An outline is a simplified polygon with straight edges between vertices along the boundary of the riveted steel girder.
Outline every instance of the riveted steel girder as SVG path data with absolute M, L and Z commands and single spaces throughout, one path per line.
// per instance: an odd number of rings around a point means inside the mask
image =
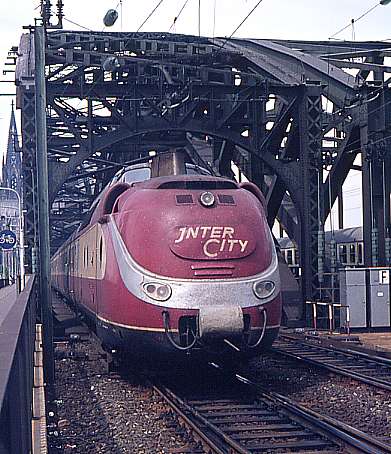
M 115 172 L 133 160 L 145 156 L 151 151 L 159 152 L 174 147 L 187 148 L 189 159 L 214 171 L 232 176 L 232 161 L 239 167 L 241 174 L 257 183 L 268 196 L 270 224 L 277 216 L 300 249 L 303 295 L 307 298 L 319 297 L 321 234 L 323 225 L 349 171 L 354 165 L 355 155 L 362 152 L 364 138 L 372 136 L 363 129 L 362 108 L 376 96 L 382 96 L 384 121 L 371 129 L 383 136 L 391 121 L 391 110 L 387 104 L 388 88 L 375 83 L 389 70 L 383 59 L 391 54 L 387 44 L 374 42 L 362 43 L 320 42 L 238 39 L 228 40 L 158 33 L 77 32 L 60 30 L 48 32 L 46 55 L 48 144 L 52 214 L 53 245 L 57 247 L 75 230 L 77 223 Z M 27 216 L 27 242 L 34 243 L 34 116 L 32 107 L 34 67 L 31 35 L 24 34 L 21 41 L 16 74 L 19 104 L 22 110 L 25 192 L 29 212 Z M 357 77 L 352 76 L 345 68 L 359 69 Z M 368 82 L 371 73 L 375 82 Z

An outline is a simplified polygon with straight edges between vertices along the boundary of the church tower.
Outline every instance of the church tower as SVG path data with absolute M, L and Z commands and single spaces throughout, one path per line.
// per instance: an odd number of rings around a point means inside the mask
M 3 159 L 2 180 L 2 186 L 5 187 L 11 188 L 18 192 L 19 196 L 22 198 L 23 193 L 22 188 L 22 165 L 21 150 L 19 142 L 17 129 L 14 108 L 14 102 L 12 102 L 11 116 L 10 121 L 8 140 L 6 155 Z

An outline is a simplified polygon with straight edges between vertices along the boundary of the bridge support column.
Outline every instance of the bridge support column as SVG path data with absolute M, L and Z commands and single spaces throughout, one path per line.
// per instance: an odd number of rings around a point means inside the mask
M 50 254 L 49 206 L 48 183 L 47 135 L 46 112 L 45 47 L 45 30 L 43 26 L 37 26 L 35 29 L 34 41 L 35 45 L 35 62 L 36 74 L 35 79 L 36 89 L 35 93 L 36 97 L 35 107 L 36 119 L 36 153 L 38 181 L 38 204 L 39 226 L 39 282 L 40 296 L 39 300 L 41 308 L 43 327 L 44 361 L 44 369 L 45 381 L 48 385 L 52 385 L 55 379 L 53 337 L 53 327 L 51 293 Z
M 381 95 L 376 99 L 361 106 L 360 129 L 362 157 L 363 228 L 364 252 L 364 266 L 382 266 L 390 264 L 390 242 L 390 197 L 391 159 L 390 142 L 385 131 L 386 127 L 385 97 Z
M 298 197 L 300 213 L 300 233 L 299 250 L 302 273 L 301 280 L 303 296 L 305 300 L 313 300 L 320 297 L 319 286 L 322 282 L 324 250 L 324 235 L 321 217 L 322 210 L 320 192 L 323 181 L 322 176 L 321 133 L 322 133 L 321 116 L 322 111 L 320 86 L 305 86 L 302 100 L 299 110 L 300 140 L 300 163 L 301 179 Z
M 25 262 L 27 273 L 34 273 L 38 270 L 36 268 L 37 232 L 37 220 L 38 216 L 36 203 L 37 197 L 36 165 L 35 152 L 36 147 L 35 126 L 35 94 L 33 89 L 29 91 L 23 89 L 20 102 L 21 113 L 22 133 L 22 146 L 23 158 L 22 162 L 23 180 L 23 208 L 25 212 L 24 221 Z

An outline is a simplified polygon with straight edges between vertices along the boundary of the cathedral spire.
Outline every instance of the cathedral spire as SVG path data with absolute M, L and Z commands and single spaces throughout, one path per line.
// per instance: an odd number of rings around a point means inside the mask
M 17 127 L 14 106 L 14 101 L 12 101 L 11 108 L 11 112 L 9 130 L 7 148 L 5 157 L 3 157 L 2 182 L 3 186 L 15 189 L 22 196 L 22 164 L 21 151 L 19 143 Z

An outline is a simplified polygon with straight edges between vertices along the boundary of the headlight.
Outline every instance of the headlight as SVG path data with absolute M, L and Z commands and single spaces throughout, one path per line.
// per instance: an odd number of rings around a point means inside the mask
M 212 192 L 205 192 L 200 195 L 200 203 L 205 207 L 211 207 L 213 206 L 215 202 L 215 198 Z
M 165 284 L 153 283 L 147 283 L 143 285 L 143 289 L 147 296 L 148 296 L 153 299 L 160 301 L 165 301 L 169 299 L 171 295 L 172 292 L 171 287 Z
M 260 299 L 265 299 L 271 296 L 275 290 L 275 286 L 274 282 L 270 281 L 258 281 L 260 282 L 256 282 L 253 286 L 253 290 L 256 297 Z

